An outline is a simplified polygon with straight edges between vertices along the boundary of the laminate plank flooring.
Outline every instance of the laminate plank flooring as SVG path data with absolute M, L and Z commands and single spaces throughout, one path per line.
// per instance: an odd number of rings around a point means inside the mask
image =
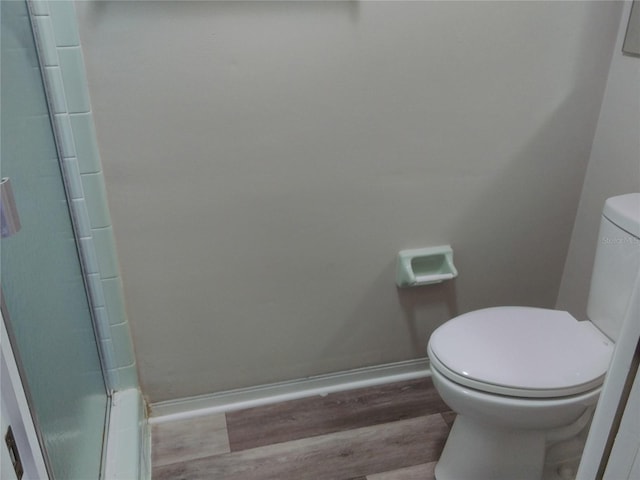
M 435 473 L 434 473 L 436 462 L 434 462 L 402 468 L 397 470 L 369 475 L 365 480 L 420 480 L 435 479 Z
M 163 424 L 152 424 L 152 437 L 153 441 L 152 456 L 152 464 L 159 466 L 202 458 L 230 452 L 229 439 L 227 432 L 225 414 L 217 414 L 187 419 L 171 423 L 169 428 L 163 428 Z
M 270 480 L 294 479 L 325 480 L 348 479 L 382 471 L 387 471 L 436 460 L 442 448 L 448 427 L 439 414 L 423 417 L 339 432 L 255 448 L 223 455 L 163 466 L 157 469 L 157 479 L 181 479 Z
M 372 387 L 290 401 L 272 405 L 228 413 L 227 422 L 229 433 L 229 442 L 232 450 L 248 449 L 260 446 L 366 426 L 387 423 L 399 420 L 448 411 L 449 409 L 440 398 L 429 378 Z
M 449 432 L 452 414 L 436 393 L 429 378 L 285 402 L 188 420 L 154 424 L 152 430 L 153 480 L 306 480 L 433 480 L 433 469 Z

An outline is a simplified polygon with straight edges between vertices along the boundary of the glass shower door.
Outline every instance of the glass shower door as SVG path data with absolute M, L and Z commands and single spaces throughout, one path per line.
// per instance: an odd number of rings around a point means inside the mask
M 22 1 L 0 1 L 1 27 L 1 152 L 0 174 L 10 178 L 22 229 L 11 237 L 3 238 L 0 244 L 3 313 L 22 373 L 34 418 L 51 475 L 58 480 L 92 480 L 100 477 L 106 423 L 109 404 L 80 263 L 62 178 L 40 70 L 26 4 Z

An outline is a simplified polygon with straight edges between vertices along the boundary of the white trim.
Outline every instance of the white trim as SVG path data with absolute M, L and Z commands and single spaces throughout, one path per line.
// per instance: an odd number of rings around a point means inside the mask
M 640 423 L 638 417 L 638 405 L 640 405 L 640 375 L 636 374 L 629 397 L 628 398 L 617 436 L 611 452 L 603 478 L 605 480 L 638 479 L 640 477 L 636 471 L 640 470 L 640 464 L 638 458 L 638 454 L 640 451 Z
M 151 414 L 150 423 L 158 423 L 259 406 L 318 395 L 322 396 L 335 392 L 427 377 L 431 376 L 428 358 L 419 359 L 353 370 L 254 387 L 151 404 Z
M 0 317 L 1 328 L 0 333 L 0 401 L 11 425 L 24 469 L 24 480 L 49 480 L 44 458 L 25 394 L 17 365 L 1 312 Z M 4 443 L 4 431 L 0 439 Z
M 113 393 L 106 444 L 106 453 L 104 478 L 109 480 L 150 479 L 150 470 L 145 468 L 150 464 L 143 456 L 149 453 L 145 447 L 149 432 L 144 416 L 144 404 L 140 391 L 136 389 L 128 389 Z
M 594 415 L 583 453 L 581 462 L 576 476 L 576 480 L 593 480 L 597 477 L 601 462 L 606 460 L 606 446 L 625 385 L 638 340 L 640 339 L 640 296 L 640 272 L 636 278 L 632 294 L 621 330 L 607 374 L 605 378 L 600 396 Z

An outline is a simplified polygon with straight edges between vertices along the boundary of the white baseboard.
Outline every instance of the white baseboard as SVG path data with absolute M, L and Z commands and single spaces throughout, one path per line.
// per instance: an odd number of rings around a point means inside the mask
M 155 403 L 150 406 L 151 412 L 150 423 L 157 423 L 237 410 L 318 395 L 323 396 L 329 393 L 426 377 L 431 376 L 427 357 L 419 359 L 322 375 L 296 380 L 181 399 Z

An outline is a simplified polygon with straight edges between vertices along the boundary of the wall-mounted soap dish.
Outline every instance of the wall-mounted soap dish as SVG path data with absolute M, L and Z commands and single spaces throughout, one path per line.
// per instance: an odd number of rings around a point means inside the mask
M 396 271 L 396 284 L 400 287 L 408 287 L 432 284 L 455 278 L 458 274 L 453 262 L 453 253 L 452 248 L 448 245 L 415 249 L 403 250 L 398 253 Z

